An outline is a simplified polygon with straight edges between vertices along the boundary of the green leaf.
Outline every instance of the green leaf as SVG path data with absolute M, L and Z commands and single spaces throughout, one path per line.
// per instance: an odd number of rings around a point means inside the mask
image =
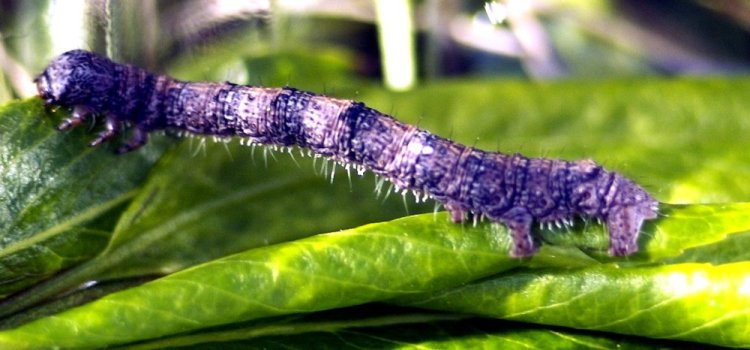
M 38 347 L 56 344 L 65 347 L 110 345 L 153 338 L 217 325 L 281 315 L 319 311 L 396 298 L 401 303 L 464 313 L 508 318 L 540 323 L 658 337 L 692 340 L 723 345 L 743 344 L 745 334 L 733 328 L 721 335 L 729 340 L 711 338 L 712 331 L 696 335 L 687 332 L 698 324 L 708 323 L 724 311 L 737 308 L 744 301 L 743 282 L 747 278 L 742 268 L 714 271 L 704 265 L 671 265 L 657 268 L 626 268 L 613 264 L 601 264 L 587 256 L 574 262 L 580 251 L 576 245 L 545 245 L 530 262 L 508 258 L 510 235 L 502 225 L 485 223 L 477 226 L 452 224 L 442 212 L 438 215 L 426 214 L 251 250 L 191 268 L 141 286 L 107 296 L 84 306 L 0 334 L 0 344 L 17 347 Z M 623 265 L 653 263 L 650 259 L 713 242 L 736 231 L 750 229 L 750 216 L 739 217 L 744 220 L 725 220 L 747 210 L 748 204 L 732 206 L 691 206 L 673 208 L 653 229 L 653 245 L 646 244 L 640 256 L 625 260 Z M 481 311 L 498 310 L 482 303 L 492 304 L 526 286 L 531 289 L 521 292 L 523 301 L 509 303 L 533 309 L 560 311 L 566 315 L 585 314 L 588 324 L 565 323 L 529 312 L 530 318 Z M 634 300 L 633 295 L 652 295 L 655 286 L 686 280 L 683 284 L 692 284 L 693 275 L 700 277 L 700 287 L 709 290 L 686 293 L 691 299 L 684 303 L 673 295 L 659 292 L 643 303 L 632 302 L 618 314 L 606 311 L 623 300 Z M 432 296 L 419 293 L 460 286 L 497 272 L 504 271 L 525 262 L 538 267 L 547 262 L 560 266 L 556 259 L 561 256 L 573 266 L 593 266 L 573 271 L 568 267 L 549 270 L 542 269 L 510 274 L 499 282 L 485 282 Z M 608 327 L 597 315 L 616 316 L 615 320 L 645 313 L 652 322 L 671 325 L 668 333 L 649 333 L 629 328 Z M 695 212 L 712 213 L 716 225 L 705 235 L 696 235 L 691 221 Z M 578 300 L 577 294 L 591 297 L 581 303 L 571 303 L 570 309 L 558 310 L 562 300 Z M 673 321 L 682 311 L 697 315 L 694 321 L 680 324 Z M 675 299 L 678 311 L 666 312 L 652 307 Z M 726 300 L 728 309 L 711 307 L 709 300 Z M 597 243 L 598 227 L 581 234 Z M 73 336 L 81 329 L 86 329 L 91 337 Z M 707 288 L 715 283 L 725 288 Z M 443 301 L 444 294 L 455 299 Z M 624 287 L 628 292 L 614 293 Z M 704 270 L 691 270 L 695 266 Z
M 552 348 L 597 349 L 609 348 L 628 349 L 680 349 L 691 348 L 688 344 L 662 341 L 657 341 L 619 335 L 560 329 L 551 329 L 540 326 L 454 314 L 436 313 L 418 310 L 402 309 L 377 303 L 363 306 L 305 315 L 297 315 L 275 319 L 268 319 L 261 322 L 249 322 L 210 329 L 205 331 L 149 341 L 127 346 L 131 350 L 140 350 L 170 348 L 191 349 L 275 348 L 279 347 L 307 349 L 356 348 L 457 348 L 548 349 Z
M 738 254 L 737 249 L 728 249 L 730 244 L 736 248 L 747 247 L 750 243 L 746 234 L 750 229 L 750 203 L 734 203 L 730 204 L 702 205 L 682 205 L 664 208 L 660 214 L 665 217 L 659 224 L 657 231 L 653 233 L 653 237 L 648 241 L 646 249 L 652 251 L 649 255 L 653 261 L 676 262 L 709 262 L 717 264 L 747 260 L 742 254 Z M 716 249 L 717 245 L 725 249 Z M 664 254 L 656 253 L 658 251 Z
M 406 305 L 550 325 L 555 325 L 582 329 L 599 330 L 657 338 L 685 340 L 731 347 L 750 347 L 750 334 L 746 331 L 750 320 L 750 274 L 750 261 L 720 265 L 687 263 L 661 266 L 622 268 L 610 264 L 572 270 L 553 269 L 515 272 L 463 287 L 433 294 L 406 298 L 402 303 Z
M 18 313 L 0 320 L 0 329 L 10 329 L 31 321 L 55 314 L 68 309 L 84 304 L 108 294 L 144 283 L 154 278 L 135 278 L 108 282 L 98 282 L 90 281 L 77 290 L 73 291 L 42 305 L 35 307 L 27 312 Z
M 83 306 L 0 333 L 0 345 L 12 348 L 34 348 L 50 346 L 73 347 L 96 347 L 152 338 L 216 325 L 293 313 L 320 311 L 460 285 L 518 265 L 519 261 L 508 257 L 509 237 L 496 231 L 451 224 L 444 216 L 423 215 L 381 224 L 371 224 L 356 229 L 332 233 L 251 250 L 181 271 L 138 287 L 113 294 Z
M 99 253 L 109 241 L 113 219 L 101 217 L 114 210 L 134 196 L 134 190 L 146 176 L 148 170 L 158 156 L 162 147 L 155 143 L 142 152 L 117 158 L 109 149 L 94 150 L 85 147 L 84 139 L 85 129 L 62 134 L 54 130 L 54 121 L 60 121 L 61 112 L 51 118 L 44 113 L 41 99 L 35 98 L 8 104 L 0 108 L 0 294 L 0 297 L 37 282 L 60 270 L 89 259 Z

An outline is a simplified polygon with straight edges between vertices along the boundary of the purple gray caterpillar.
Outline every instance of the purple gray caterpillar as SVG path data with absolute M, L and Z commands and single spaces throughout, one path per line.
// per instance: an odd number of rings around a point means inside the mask
M 398 189 L 415 191 L 433 198 L 444 205 L 456 223 L 474 215 L 507 225 L 511 232 L 513 245 L 510 254 L 516 257 L 528 257 L 539 248 L 532 232 L 532 224 L 568 224 L 577 216 L 604 220 L 609 228 L 609 255 L 628 255 L 638 250 L 637 240 L 644 220 L 657 218 L 658 202 L 641 187 L 618 173 L 605 170 L 589 159 L 573 162 L 482 151 L 435 135 L 370 108 L 359 102 L 328 97 L 287 87 L 275 88 L 236 85 L 231 83 L 185 82 L 162 75 L 155 75 L 135 66 L 119 64 L 91 52 L 76 49 L 57 56 L 35 80 L 39 94 L 46 104 L 73 108 L 72 116 L 57 126 L 61 130 L 72 128 L 96 113 L 106 117 L 106 127 L 89 145 L 96 146 L 130 128 L 130 140 L 117 150 L 122 153 L 134 150 L 146 143 L 150 131 L 172 129 L 192 134 L 242 138 L 257 144 L 301 147 L 345 165 L 369 170 L 393 183 Z

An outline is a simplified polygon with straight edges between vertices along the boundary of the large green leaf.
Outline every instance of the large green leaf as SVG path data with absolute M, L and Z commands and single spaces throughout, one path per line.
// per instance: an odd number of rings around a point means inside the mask
M 607 348 L 630 349 L 675 349 L 698 348 L 685 343 L 658 341 L 626 336 L 547 327 L 456 314 L 432 313 L 420 310 L 402 309 L 376 303 L 363 306 L 304 315 L 296 315 L 209 329 L 201 332 L 175 336 L 127 346 L 130 350 L 140 350 L 170 348 L 191 349 L 277 348 L 282 347 L 289 349 L 374 348 L 382 349 L 399 348 L 441 349 L 448 348 L 462 349 L 469 348 L 533 349 L 600 349 Z
M 507 257 L 511 239 L 503 226 L 484 223 L 476 227 L 449 223 L 446 216 L 426 214 L 251 250 L 197 266 L 131 289 L 110 295 L 86 305 L 0 334 L 0 344 L 14 348 L 103 346 L 153 338 L 223 324 L 280 315 L 318 311 L 396 298 L 399 303 L 471 314 L 518 319 L 523 321 L 665 338 L 683 339 L 732 346 L 743 346 L 750 342 L 742 328 L 746 321 L 747 309 L 747 262 L 717 268 L 695 264 L 679 264 L 660 267 L 626 268 L 585 259 L 571 265 L 581 266 L 587 263 L 593 267 L 571 270 L 566 268 L 521 270 L 500 278 L 433 295 L 420 293 L 454 287 L 518 266 L 522 261 Z M 669 242 L 670 247 L 646 245 L 644 256 L 660 256 L 659 251 L 677 252 L 700 244 L 701 239 L 678 239 L 682 236 L 695 236 L 689 220 L 684 220 L 681 211 L 691 213 L 691 207 L 673 209 L 674 215 L 661 220 L 654 231 L 654 241 Z M 722 218 L 747 209 L 747 205 L 717 206 L 715 233 L 705 235 L 704 243 L 710 243 L 722 236 L 750 228 L 750 216 L 720 224 Z M 534 259 L 559 265 L 555 258 L 563 255 L 570 262 L 579 248 L 562 246 L 545 246 Z M 665 327 L 651 332 L 639 327 L 644 317 Z M 722 300 L 722 307 L 713 306 L 712 300 Z M 631 318 L 632 322 L 613 322 Z M 639 294 L 644 301 L 634 299 Z M 686 221 L 684 228 L 677 224 Z
M 118 158 L 107 148 L 96 150 L 85 147 L 83 129 L 63 134 L 54 131 L 53 122 L 60 119 L 46 117 L 40 99 L 31 99 L 12 103 L 0 108 L 0 297 L 34 283 L 62 269 L 91 258 L 99 252 L 109 241 L 113 219 L 101 216 L 132 198 L 135 189 L 146 177 L 148 170 L 153 164 L 163 148 L 156 143 L 137 153 Z
M 10 348 L 36 348 L 49 346 L 74 347 L 96 347 L 158 337 L 215 325 L 279 315 L 325 310 L 460 285 L 516 266 L 519 261 L 508 257 L 509 237 L 501 231 L 477 227 L 454 225 L 443 216 L 424 215 L 382 224 L 371 224 L 356 229 L 321 235 L 272 246 L 254 249 L 178 272 L 138 287 L 115 293 L 81 307 L 51 317 L 38 320 L 15 329 L 0 333 L 0 345 Z
M 544 324 L 639 335 L 648 337 L 684 340 L 734 347 L 750 348 L 750 334 L 747 330 L 750 323 L 750 261 L 720 265 L 690 263 L 638 268 L 619 268 L 609 265 L 572 270 L 551 269 L 547 270 L 519 271 L 453 290 L 409 298 L 404 304 L 414 306 Z

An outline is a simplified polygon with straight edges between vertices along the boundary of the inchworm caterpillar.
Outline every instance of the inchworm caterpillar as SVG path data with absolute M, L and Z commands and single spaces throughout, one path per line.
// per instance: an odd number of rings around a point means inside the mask
M 129 142 L 118 149 L 120 153 L 135 150 L 145 143 L 149 132 L 161 129 L 173 129 L 197 135 L 235 136 L 258 144 L 301 147 L 342 164 L 367 169 L 392 182 L 398 189 L 417 191 L 433 198 L 444 205 L 454 222 L 461 222 L 470 214 L 505 224 L 511 231 L 513 246 L 510 253 L 516 257 L 531 256 L 538 248 L 531 232 L 533 222 L 568 225 L 575 216 L 602 219 L 608 224 L 610 255 L 628 255 L 638 250 L 637 240 L 643 221 L 657 217 L 658 202 L 641 187 L 618 173 L 607 171 L 589 159 L 573 162 L 483 151 L 456 143 L 413 126 L 402 123 L 359 102 L 328 97 L 287 87 L 275 88 L 236 85 L 231 83 L 185 82 L 162 75 L 155 75 L 135 66 L 119 64 L 91 52 L 76 50 L 59 55 L 35 80 L 39 93 L 45 104 L 73 107 L 73 115 L 57 127 L 62 130 L 76 126 L 93 114 L 106 115 L 106 127 L 89 145 L 96 146 L 127 129 L 133 130 Z

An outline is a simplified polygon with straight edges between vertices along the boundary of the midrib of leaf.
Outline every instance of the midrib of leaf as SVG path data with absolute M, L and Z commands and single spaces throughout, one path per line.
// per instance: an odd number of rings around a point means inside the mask
M 0 258 L 11 255 L 20 251 L 27 249 L 71 228 L 76 225 L 97 217 L 101 214 L 126 201 L 134 196 L 137 190 L 132 190 L 100 204 L 87 208 L 86 210 L 78 212 L 77 215 L 73 216 L 66 220 L 54 225 L 43 231 L 36 233 L 25 239 L 13 243 L 0 250 Z
M 508 338 L 504 339 L 504 340 L 512 344 L 516 345 L 516 348 L 536 349 L 539 349 L 529 344 L 528 343 L 513 339 Z
M 636 311 L 622 318 L 613 320 L 609 322 L 601 324 L 591 328 L 597 330 L 605 330 L 621 324 L 626 324 L 630 321 L 649 313 L 656 312 L 657 309 L 661 307 L 668 306 L 672 303 L 677 302 L 685 295 L 675 295 L 644 308 L 640 308 Z M 556 306 L 564 307 L 572 303 L 572 301 L 579 299 L 580 297 L 569 300 L 571 302 L 560 303 Z M 537 308 L 533 310 L 529 310 L 529 313 L 539 312 L 545 308 Z M 596 291 L 592 291 L 583 295 L 585 295 L 597 293 Z M 521 313 L 513 316 L 519 316 Z
M 525 315 L 534 314 L 545 310 L 549 310 L 564 307 L 572 304 L 580 299 L 584 299 L 590 295 L 595 294 L 597 291 L 591 291 L 579 294 L 574 297 L 561 302 L 550 304 L 514 313 L 509 313 L 504 316 L 505 318 L 512 319 L 520 317 Z
M 710 327 L 728 319 L 745 315 L 750 314 L 750 307 L 742 309 L 737 310 L 725 314 L 721 317 L 684 331 L 665 335 L 665 338 L 673 338 L 678 339 L 695 333 L 707 327 Z M 743 348 L 747 348 L 750 344 L 750 343 L 742 345 Z
M 429 293 L 423 296 L 407 297 L 413 302 L 401 303 L 400 299 L 394 301 L 398 305 L 427 308 L 449 312 L 464 312 L 492 317 L 522 321 L 667 339 L 694 341 L 724 346 L 745 347 L 749 346 L 747 334 L 742 330 L 750 312 L 750 303 L 745 302 L 748 262 L 739 262 L 719 265 L 693 263 L 639 267 L 632 271 L 610 264 L 581 269 L 577 272 L 558 269 L 550 269 L 537 275 L 509 274 L 457 288 L 454 292 Z M 631 311 L 604 309 L 602 305 L 586 305 L 588 301 L 608 300 L 612 288 L 620 283 L 630 297 L 640 298 L 635 306 L 622 306 L 626 308 L 636 308 Z M 689 279 L 696 274 L 705 275 L 708 284 L 688 290 L 669 291 L 674 287 L 663 278 L 672 274 L 683 274 Z M 598 313 L 594 317 L 603 323 L 592 323 L 565 316 L 580 313 Z M 599 279 L 605 275 L 611 275 L 607 285 L 597 282 L 592 286 L 581 285 L 583 279 Z M 554 301 L 556 292 L 565 293 L 565 301 L 547 305 L 545 301 L 534 300 L 538 297 Z M 707 301 L 703 302 L 695 298 L 710 298 L 718 303 L 731 303 L 718 306 L 719 310 Z M 674 325 L 668 323 L 672 314 L 687 320 L 676 320 Z M 654 320 L 654 326 L 644 326 L 643 320 Z M 722 336 L 721 332 L 730 332 L 721 325 L 729 326 L 732 332 Z M 571 285 L 573 291 L 564 289 L 566 284 Z M 690 313 L 680 317 L 678 311 Z M 477 301 L 473 306 L 468 301 Z M 596 275 L 588 276 L 589 271 Z
M 214 342 L 222 342 L 255 338 L 277 335 L 296 335 L 304 333 L 323 332 L 333 333 L 352 328 L 358 328 L 381 327 L 395 325 L 419 324 L 446 321 L 456 321 L 473 318 L 472 315 L 452 314 L 417 313 L 405 315 L 393 315 L 352 320 L 323 322 L 307 322 L 287 323 L 279 325 L 273 324 L 266 326 L 255 326 L 237 330 L 209 332 L 194 335 L 180 336 L 154 341 L 139 345 L 116 348 L 115 349 L 145 350 L 152 349 L 159 349 L 167 347 L 186 346 Z
M 575 344 L 579 344 L 586 347 L 590 348 L 595 349 L 609 350 L 611 348 L 601 346 L 601 345 L 590 342 L 585 342 L 578 338 L 559 332 L 553 331 L 549 332 L 561 338 L 567 342 Z

